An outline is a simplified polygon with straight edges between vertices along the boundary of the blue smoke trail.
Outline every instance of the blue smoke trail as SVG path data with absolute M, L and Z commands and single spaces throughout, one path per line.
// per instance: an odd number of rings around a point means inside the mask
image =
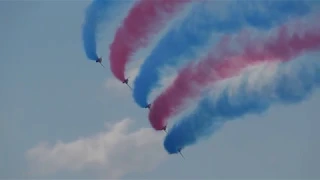
M 164 141 L 164 145 L 169 154 L 177 153 L 179 148 L 183 149 L 184 147 L 192 145 L 203 139 L 207 138 L 217 131 L 224 123 L 241 117 L 249 113 L 258 114 L 266 111 L 272 104 L 277 103 L 288 104 L 301 102 L 309 96 L 320 84 L 320 63 L 315 56 L 314 59 L 302 59 L 277 65 L 277 69 L 273 72 L 271 77 L 261 85 L 261 81 L 266 77 L 270 76 L 270 71 L 263 69 L 262 72 L 253 71 L 240 77 L 240 83 L 234 88 L 228 87 L 233 85 L 227 81 L 227 85 L 223 87 L 221 93 L 215 96 L 207 97 L 200 101 L 195 111 L 188 116 L 184 117 L 176 124 L 170 130 Z M 255 81 L 250 80 L 248 77 L 255 77 Z M 230 93 L 231 88 L 234 94 Z M 236 78 L 232 80 L 238 80 Z
M 106 11 L 107 13 L 108 7 L 109 8 L 113 7 L 111 6 L 116 3 L 116 1 L 110 0 L 95 0 L 87 7 L 85 15 L 85 21 L 82 28 L 82 37 L 84 45 L 84 49 L 87 57 L 91 60 L 97 60 L 98 56 L 96 50 L 96 35 L 98 26 L 104 21 L 106 20 L 107 16 Z
M 237 3 L 230 4 L 234 6 L 228 7 L 228 12 L 227 17 L 219 17 L 219 12 L 217 15 L 210 9 L 214 4 L 201 3 L 194 7 L 179 27 L 175 27 L 168 32 L 159 42 L 144 62 L 140 69 L 139 73 L 135 80 L 134 85 L 133 96 L 135 101 L 139 106 L 144 107 L 147 105 L 147 99 L 152 89 L 156 87 L 160 77 L 160 70 L 166 66 L 170 66 L 175 67 L 182 63 L 195 57 L 196 52 L 201 48 L 205 47 L 211 37 L 212 31 L 221 32 L 235 32 L 241 29 L 243 26 L 250 25 L 260 29 L 267 29 L 282 23 L 290 18 L 306 15 L 311 10 L 310 6 L 306 2 L 290 0 L 284 0 L 280 1 L 241 1 Z M 262 7 L 264 12 L 260 11 Z M 256 4 L 261 7 L 257 8 Z M 189 58 L 182 58 L 182 56 L 187 57 Z M 250 9 L 248 3 L 251 4 Z

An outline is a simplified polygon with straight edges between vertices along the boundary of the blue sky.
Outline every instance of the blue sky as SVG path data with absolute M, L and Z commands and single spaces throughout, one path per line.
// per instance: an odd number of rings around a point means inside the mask
M 319 166 L 320 162 L 319 122 L 320 91 L 316 91 L 309 99 L 298 105 L 276 105 L 261 116 L 251 115 L 229 123 L 209 139 L 184 150 L 185 160 L 176 155 L 168 156 L 162 146 L 164 133 L 151 130 L 147 118 L 147 111 L 136 106 L 127 87 L 115 81 L 110 71 L 85 58 L 81 37 L 81 27 L 84 17 L 84 10 L 91 1 L 1 1 L 0 6 L 0 21 L 1 25 L 0 42 L 0 66 L 1 70 L 0 109 L 1 134 L 0 139 L 0 178 L 25 178 L 30 177 L 53 178 L 111 178 L 136 179 L 221 178 L 297 178 L 301 179 L 312 178 L 320 178 Z M 104 57 L 108 57 L 109 44 L 112 40 L 117 21 L 116 19 L 103 29 L 102 38 L 98 45 L 98 52 Z M 146 58 L 147 54 L 140 53 L 136 59 Z

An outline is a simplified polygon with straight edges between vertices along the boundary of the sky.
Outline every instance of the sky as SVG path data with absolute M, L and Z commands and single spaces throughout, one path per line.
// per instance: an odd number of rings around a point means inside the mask
M 187 148 L 183 152 L 186 159 L 182 159 L 179 155 L 168 155 L 163 147 L 164 132 L 156 132 L 150 127 L 147 117 L 147 110 L 139 108 L 134 102 L 128 88 L 115 80 L 108 68 L 104 69 L 93 61 L 89 61 L 84 54 L 81 36 L 81 28 L 84 17 L 84 11 L 91 1 L 0 1 L 0 22 L 1 26 L 0 41 L 0 85 L 0 179 L 15 178 L 62 178 L 145 179 L 220 179 L 224 178 L 241 179 L 245 178 L 270 179 L 320 179 L 320 162 L 319 121 L 320 91 L 316 91 L 304 102 L 294 105 L 275 105 L 261 115 L 251 115 L 229 122 L 214 135 L 207 140 Z M 99 36 L 98 53 L 107 58 L 118 18 L 126 15 L 119 13 L 118 17 L 106 25 Z M 136 74 L 139 61 L 130 68 L 129 74 Z M 135 57 L 142 60 L 148 55 L 142 51 Z

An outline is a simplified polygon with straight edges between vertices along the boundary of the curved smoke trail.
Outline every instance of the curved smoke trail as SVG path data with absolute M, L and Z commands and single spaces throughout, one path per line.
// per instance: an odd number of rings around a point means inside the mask
M 157 97 L 152 106 L 149 115 L 149 119 L 153 127 L 158 130 L 167 124 L 167 119 L 172 116 L 178 113 L 186 100 L 200 95 L 201 90 L 211 83 L 215 82 L 222 79 L 237 75 L 242 69 L 255 63 L 267 61 L 287 61 L 307 51 L 311 51 L 316 49 L 320 49 L 320 26 L 313 26 L 309 23 L 305 24 L 300 24 L 300 26 L 308 27 L 308 30 L 302 31 L 298 29 L 290 31 L 288 26 L 284 26 L 279 29 L 275 36 L 268 37 L 268 42 L 247 42 L 252 38 L 248 37 L 244 42 L 232 42 L 230 43 L 248 44 L 244 47 L 244 51 L 240 54 L 236 56 L 227 49 L 222 49 L 223 52 L 219 52 L 219 56 L 208 56 L 202 61 L 196 65 L 192 65 L 188 66 L 181 71 L 175 80 L 161 95 Z M 215 54 L 217 51 L 213 51 Z
M 131 9 L 128 15 L 124 20 L 122 24 L 118 29 L 115 35 L 114 40 L 110 46 L 110 62 L 111 70 L 116 78 L 121 81 L 125 81 L 125 66 L 128 62 L 133 54 L 135 52 L 140 48 L 146 47 L 148 45 L 151 35 L 156 34 L 164 28 L 166 23 L 167 22 L 174 17 L 175 13 L 179 11 L 179 8 L 191 0 L 141 0 Z
M 166 66 L 171 66 L 175 67 L 185 61 L 190 60 L 192 56 L 195 56 L 196 52 L 207 44 L 213 31 L 218 32 L 233 32 L 237 31 L 246 25 L 249 25 L 258 28 L 267 29 L 286 21 L 291 17 L 302 16 L 306 14 L 310 11 L 310 6 L 306 2 L 298 1 L 286 1 L 274 1 L 270 2 L 252 1 L 242 1 L 238 3 L 230 2 L 231 3 L 230 7 L 227 7 L 226 17 L 220 17 L 219 13 L 215 15 L 215 11 L 210 10 L 214 4 L 206 4 L 206 2 L 194 7 L 186 18 L 179 27 L 175 27 L 165 35 L 144 62 L 140 69 L 140 71 L 134 82 L 134 89 L 133 94 L 135 101 L 139 106 L 144 107 L 147 105 L 147 99 L 152 90 L 157 84 L 160 78 L 159 71 Z M 183 58 L 187 55 L 190 58 Z
M 273 104 L 278 103 L 282 104 L 291 103 L 299 103 L 308 97 L 315 89 L 319 88 L 320 82 L 320 63 L 316 56 L 309 60 L 309 57 L 283 63 L 268 63 L 272 66 L 260 66 L 258 70 L 255 68 L 247 73 L 243 73 L 240 77 L 232 78 L 220 83 L 220 89 L 218 84 L 213 90 L 214 95 L 204 98 L 198 105 L 195 111 L 188 116 L 184 117 L 176 124 L 175 124 L 166 137 L 164 141 L 165 148 L 169 154 L 177 153 L 179 149 L 192 145 L 205 138 L 207 138 L 217 131 L 224 123 L 241 117 L 248 113 L 257 114 L 264 112 Z
M 96 50 L 96 35 L 98 26 L 104 21 L 106 20 L 107 16 L 106 11 L 107 13 L 108 8 L 112 8 L 115 3 L 116 5 L 116 1 L 100 0 L 95 0 L 87 7 L 85 15 L 85 20 L 82 29 L 82 36 L 84 47 L 85 52 L 87 57 L 91 60 L 97 60 L 98 56 Z

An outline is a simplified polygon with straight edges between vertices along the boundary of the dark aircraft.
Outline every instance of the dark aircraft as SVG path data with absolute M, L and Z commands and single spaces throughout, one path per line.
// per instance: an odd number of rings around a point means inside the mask
M 121 83 L 127 84 L 128 87 L 132 90 L 131 86 L 128 84 L 128 78 L 126 79 Z
M 98 58 L 96 61 L 96 63 L 100 63 L 102 67 L 103 66 L 105 68 L 102 63 L 102 57 Z
M 164 126 L 164 128 L 162 130 L 167 133 L 166 129 L 167 127 L 168 126 Z
M 183 158 L 185 159 L 182 153 L 181 152 L 182 148 L 179 148 L 178 151 Z
M 149 104 L 146 106 L 144 107 L 150 109 L 151 108 L 151 104 Z

